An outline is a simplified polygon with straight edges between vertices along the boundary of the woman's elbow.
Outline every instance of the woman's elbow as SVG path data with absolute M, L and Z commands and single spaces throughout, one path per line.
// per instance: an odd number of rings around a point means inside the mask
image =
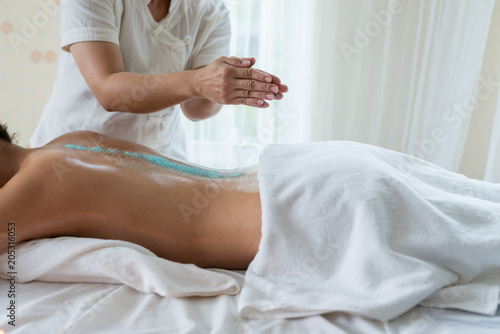
M 100 100 L 99 102 L 100 104 L 103 109 L 107 112 L 119 111 L 116 109 L 118 108 L 113 108 L 111 104 L 101 102 Z
M 105 111 L 109 112 L 120 111 L 126 111 L 127 108 L 125 104 L 120 99 L 115 97 L 111 94 L 109 92 L 103 91 L 95 91 L 94 95 L 97 101 Z
M 95 95 L 96 99 L 104 110 L 108 112 L 140 113 L 150 113 L 161 110 L 153 108 L 144 101 L 140 101 L 136 100 L 130 95 L 124 92 L 119 92 L 107 90 L 108 91 L 102 91 Z
M 184 110 L 182 110 L 186 118 L 193 122 L 199 122 L 208 118 L 207 116 L 202 113 L 196 112 L 187 112 Z
M 181 104 L 181 108 L 185 116 L 190 120 L 194 122 L 198 122 L 212 117 L 218 113 L 222 107 L 222 105 L 215 104 L 211 102 L 207 101 L 202 101 L 200 99 L 196 100 L 192 100 Z
M 106 105 L 101 105 L 103 109 L 107 112 L 125 112 L 125 110 L 120 110 L 119 108 L 115 108 L 110 105 L 108 105 L 104 104 Z

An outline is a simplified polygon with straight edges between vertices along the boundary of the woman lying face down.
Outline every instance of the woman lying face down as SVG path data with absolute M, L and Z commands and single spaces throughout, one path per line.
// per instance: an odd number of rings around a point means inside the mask
M 449 307 L 465 306 L 464 310 L 493 315 L 498 307 L 498 272 L 500 265 L 500 185 L 471 179 L 407 155 L 362 143 L 340 141 L 316 143 L 269 145 L 260 156 L 259 184 L 254 171 L 225 171 L 202 168 L 165 157 L 143 146 L 115 139 L 92 132 L 73 132 L 60 137 L 41 148 L 25 149 L 11 143 L 9 134 L 2 127 L 0 142 L 0 251 L 8 247 L 7 233 L 15 227 L 16 241 L 59 236 L 72 236 L 123 240 L 140 245 L 169 260 L 206 267 L 247 270 L 237 307 L 243 316 L 254 314 L 275 317 L 295 317 L 339 311 L 352 313 L 384 321 L 397 317 L 435 294 L 451 290 L 463 292 L 464 298 L 449 301 Z
M 0 250 L 5 250 L 8 244 L 7 235 L 9 222 L 16 223 L 16 242 L 40 238 L 64 236 L 116 239 L 136 243 L 169 260 L 184 263 L 192 263 L 202 267 L 212 267 L 228 269 L 246 269 L 257 252 L 261 236 L 261 209 L 256 170 L 249 169 L 244 171 L 234 170 L 226 171 L 209 169 L 164 157 L 145 146 L 104 136 L 94 132 L 80 131 L 66 134 L 39 148 L 27 149 L 14 144 L 5 126 L 0 126 L 0 135 Z

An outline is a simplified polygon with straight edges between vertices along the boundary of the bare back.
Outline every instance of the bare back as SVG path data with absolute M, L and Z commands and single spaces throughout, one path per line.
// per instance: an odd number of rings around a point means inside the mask
M 149 249 L 158 255 L 173 261 L 196 264 L 203 267 L 215 267 L 235 269 L 245 269 L 256 254 L 260 239 L 261 211 L 256 172 L 222 171 L 202 168 L 164 157 L 155 151 L 141 145 L 123 141 L 91 132 L 79 131 L 59 137 L 42 148 L 32 150 L 21 169 L 0 191 L 0 218 L 2 222 L 16 221 L 17 230 L 17 242 L 30 239 L 63 235 L 124 240 L 136 243 Z

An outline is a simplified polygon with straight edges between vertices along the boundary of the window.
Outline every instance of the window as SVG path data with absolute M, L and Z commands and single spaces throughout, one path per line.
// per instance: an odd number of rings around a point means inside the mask
M 243 106 L 224 106 L 218 115 L 207 120 L 195 123 L 183 118 L 183 125 L 186 131 L 187 138 L 188 160 L 202 165 L 220 168 L 232 168 L 243 167 L 257 164 L 260 152 L 266 145 L 280 141 L 280 137 L 282 133 L 280 126 L 280 103 L 271 102 L 271 107 L 266 109 L 260 109 Z M 264 11 L 269 8 L 264 0 L 225 0 L 226 5 L 230 11 L 232 28 L 230 54 L 239 57 L 255 57 L 257 61 L 255 67 L 273 73 L 280 73 L 280 54 L 282 49 L 279 36 L 283 35 L 279 32 L 270 32 L 263 19 L 270 15 Z M 284 19 L 278 15 L 273 17 L 274 23 L 278 27 L 277 21 Z M 271 49 L 265 46 L 272 44 Z

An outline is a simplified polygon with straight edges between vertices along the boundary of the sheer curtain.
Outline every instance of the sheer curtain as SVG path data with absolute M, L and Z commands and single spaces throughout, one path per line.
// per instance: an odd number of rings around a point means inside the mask
M 227 0 L 234 14 L 233 20 L 233 54 L 240 56 L 253 55 L 259 60 L 257 66 L 280 76 L 291 88 L 284 101 L 272 103 L 273 110 L 225 110 L 217 117 L 229 120 L 214 127 L 225 136 L 226 153 L 223 158 L 220 149 L 218 167 L 239 166 L 257 162 L 259 151 L 269 143 L 326 140 L 353 140 L 372 144 L 415 155 L 454 171 L 462 171 L 474 177 L 500 182 L 500 111 L 498 106 L 499 36 L 500 5 L 493 0 L 393 0 L 313 0 L 309 1 L 289 0 Z
M 479 179 L 483 178 L 488 181 L 500 183 L 500 97 L 498 85 L 500 81 L 500 1 L 496 1 L 482 72 L 482 76 L 487 84 L 483 89 L 486 98 L 482 99 L 479 107 L 473 116 L 471 122 L 471 128 L 469 132 L 467 144 L 462 163 L 461 170 L 465 173 Z
M 463 155 L 473 109 L 482 106 L 475 98 L 478 90 L 484 94 L 482 70 L 495 1 L 449 0 L 397 1 L 339 0 L 315 0 L 313 12 L 314 32 L 308 31 L 310 38 L 307 44 L 300 46 L 309 50 L 310 54 L 303 61 L 310 71 L 307 109 L 296 110 L 309 120 L 302 122 L 302 140 L 329 140 L 340 139 L 360 141 L 412 154 L 452 170 L 458 170 Z M 288 7 L 303 6 L 301 1 L 290 0 Z M 292 45 L 289 54 L 298 48 Z

